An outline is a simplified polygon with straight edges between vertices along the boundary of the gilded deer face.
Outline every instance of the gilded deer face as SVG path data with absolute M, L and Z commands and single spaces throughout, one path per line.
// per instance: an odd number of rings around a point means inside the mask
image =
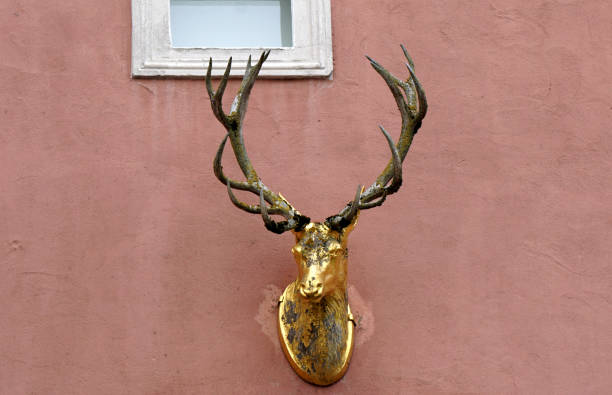
M 311 222 L 300 232 L 295 232 L 296 238 L 296 245 L 291 249 L 298 266 L 298 285 L 300 295 L 310 301 L 317 302 L 322 298 L 337 290 L 344 290 L 346 286 L 347 262 L 347 252 L 346 243 L 342 240 L 343 233 L 332 231 L 327 225 Z

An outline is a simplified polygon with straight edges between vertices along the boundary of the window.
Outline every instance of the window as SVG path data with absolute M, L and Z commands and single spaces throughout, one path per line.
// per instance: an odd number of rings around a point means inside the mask
M 213 75 L 222 75 L 229 57 L 233 57 L 232 76 L 243 76 L 249 54 L 256 58 L 265 49 L 271 49 L 272 53 L 259 75 L 270 77 L 329 77 L 332 71 L 331 24 L 330 0 L 132 0 L 132 76 L 137 77 L 196 77 L 205 75 L 209 57 L 213 57 Z
M 292 31 L 291 0 L 227 0 L 223 1 L 213 0 L 170 0 L 170 30 L 172 47 L 199 48 L 239 48 L 264 46 L 269 48 L 293 46 Z M 226 21 L 229 15 L 231 23 Z

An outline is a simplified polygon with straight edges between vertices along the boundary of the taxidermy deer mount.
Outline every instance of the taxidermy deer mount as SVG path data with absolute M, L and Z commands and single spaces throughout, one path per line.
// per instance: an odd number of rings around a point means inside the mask
M 414 72 L 414 63 L 402 45 L 410 78 L 404 81 L 397 78 L 375 61 L 367 57 L 374 69 L 380 74 L 391 90 L 402 117 L 401 133 L 397 145 L 381 125 L 380 129 L 390 147 L 391 159 L 374 183 L 365 190 L 359 185 L 355 197 L 338 214 L 328 217 L 323 223 L 313 222 L 293 207 L 281 194 L 271 191 L 260 179 L 247 155 L 242 132 L 249 96 L 259 72 L 271 51 L 264 52 L 253 67 L 249 58 L 241 85 L 228 114 L 222 109 L 222 99 L 230 74 L 232 59 L 230 58 L 217 90 L 213 91 L 211 80 L 212 58 L 210 59 L 206 79 L 206 85 L 214 115 L 228 131 L 221 143 L 214 160 L 214 175 L 226 186 L 230 199 L 235 206 L 247 212 L 261 215 L 266 228 L 274 233 L 293 232 L 297 241 L 292 251 L 298 267 L 298 278 L 286 288 L 279 302 L 278 328 L 281 345 L 292 367 L 305 380 L 316 385 L 329 385 L 340 379 L 346 372 L 353 348 L 353 318 L 348 304 L 347 287 L 347 239 L 357 220 L 360 211 L 380 206 L 388 196 L 398 191 L 402 182 L 402 163 L 427 111 L 427 104 L 425 94 Z M 224 174 L 221 161 L 228 138 L 246 181 L 232 180 Z M 232 190 L 250 191 L 259 197 L 259 204 L 252 205 L 239 201 Z M 275 222 L 270 215 L 280 215 L 286 219 L 281 222 Z

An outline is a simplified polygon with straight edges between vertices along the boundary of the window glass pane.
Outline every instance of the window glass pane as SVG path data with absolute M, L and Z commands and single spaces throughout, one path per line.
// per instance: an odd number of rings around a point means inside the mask
M 291 47 L 292 41 L 291 0 L 170 0 L 171 14 L 171 33 L 172 47 Z

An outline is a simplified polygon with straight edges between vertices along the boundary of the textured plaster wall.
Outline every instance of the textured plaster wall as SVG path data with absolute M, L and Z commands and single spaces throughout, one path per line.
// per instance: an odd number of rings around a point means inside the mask
M 102 2 L 7 0 L 0 3 L 0 258 L 0 394 L 166 394 L 312 392 L 359 393 L 606 394 L 612 387 L 612 78 L 612 12 L 608 1 L 476 0 L 471 1 L 333 0 L 334 80 L 258 81 L 247 116 L 246 141 L 251 157 L 267 185 L 281 192 L 303 212 L 320 220 L 341 208 L 352 196 L 357 183 L 371 183 L 390 155 L 376 124 L 398 131 L 399 116 L 387 88 L 361 55 L 367 53 L 398 74 L 405 75 L 399 42 L 410 48 L 430 102 L 430 112 L 404 165 L 405 186 L 379 209 L 364 213 L 350 243 L 351 302 L 362 321 L 352 364 L 345 378 L 330 389 L 318 389 L 302 382 L 288 366 L 275 338 L 274 298 L 296 275 L 290 252 L 293 236 L 268 234 L 259 218 L 236 210 L 211 172 L 212 158 L 224 131 L 213 119 L 202 80 L 130 80 L 130 1 L 112 0 Z M 228 157 L 228 173 L 237 174 Z

